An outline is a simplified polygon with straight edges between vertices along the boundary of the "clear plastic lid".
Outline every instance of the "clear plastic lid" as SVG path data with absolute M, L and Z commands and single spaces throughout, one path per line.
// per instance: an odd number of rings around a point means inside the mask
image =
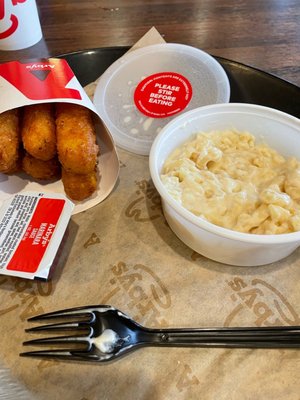
M 205 105 L 228 102 L 230 95 L 230 87 L 228 78 L 222 66 L 211 56 L 203 51 L 190 46 L 179 44 L 168 43 L 164 44 L 151 45 L 128 53 L 112 64 L 104 73 L 99 80 L 94 96 L 94 104 L 101 117 L 112 135 L 117 146 L 141 155 L 148 155 L 153 141 L 163 126 L 180 113 Z

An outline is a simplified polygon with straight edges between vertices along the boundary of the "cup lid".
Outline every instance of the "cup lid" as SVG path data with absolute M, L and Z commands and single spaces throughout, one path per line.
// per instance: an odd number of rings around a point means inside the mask
M 96 108 L 103 121 L 112 135 L 117 146 L 140 155 L 148 155 L 153 141 L 161 129 L 176 115 L 182 112 L 206 105 L 229 102 L 230 92 L 229 80 L 222 66 L 209 54 L 199 49 L 181 44 L 167 43 L 165 44 L 151 45 L 127 53 L 108 68 L 100 78 L 96 88 L 93 101 Z

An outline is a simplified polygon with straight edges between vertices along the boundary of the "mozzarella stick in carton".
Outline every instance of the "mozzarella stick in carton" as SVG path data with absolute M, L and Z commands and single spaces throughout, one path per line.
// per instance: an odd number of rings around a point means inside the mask
M 25 61 L 12 61 L 0 65 L 0 85 L 1 89 L 0 106 L 0 117 L 7 122 L 7 129 L 0 128 L 0 173 L 6 174 L 2 179 L 0 190 L 0 203 L 14 194 L 19 194 L 25 190 L 66 195 L 75 204 L 73 214 L 89 209 L 104 200 L 111 193 L 119 174 L 119 163 L 113 139 L 104 125 L 93 104 L 78 81 L 66 60 L 54 58 Z M 14 120 L 19 121 L 19 132 L 15 132 Z M 8 146 L 9 141 L 8 135 L 14 139 L 12 145 Z
M 0 180 L 0 274 L 9 275 L 30 279 L 48 279 L 71 215 L 91 208 L 106 198 L 113 189 L 119 174 L 119 163 L 114 143 L 110 134 L 104 126 L 93 104 L 78 81 L 65 59 L 50 58 L 27 61 L 13 61 L 0 65 Z

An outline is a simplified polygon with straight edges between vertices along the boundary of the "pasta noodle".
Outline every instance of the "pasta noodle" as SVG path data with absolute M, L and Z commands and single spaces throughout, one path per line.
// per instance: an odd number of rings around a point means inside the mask
M 259 234 L 279 234 L 300 231 L 300 162 L 293 157 L 286 159 L 276 151 L 265 144 L 256 144 L 254 136 L 246 132 L 231 131 L 214 131 L 206 133 L 199 133 L 190 141 L 175 149 L 165 162 L 161 177 L 163 183 L 171 195 L 187 209 L 196 215 L 222 227 L 246 233 Z

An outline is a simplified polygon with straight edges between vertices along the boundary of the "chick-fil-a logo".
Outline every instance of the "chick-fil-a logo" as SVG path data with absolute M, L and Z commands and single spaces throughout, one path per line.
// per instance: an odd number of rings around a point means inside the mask
M 2 32 L 0 30 L 0 39 L 4 39 L 10 36 L 17 30 L 19 23 L 17 16 L 12 13 L 9 18 L 10 24 L 10 26 L 6 30 Z M 0 21 L 5 19 L 4 18 L 6 17 L 6 13 L 5 0 L 0 0 Z M 20 3 L 24 3 L 28 0 L 11 0 L 12 6 L 16 6 Z

